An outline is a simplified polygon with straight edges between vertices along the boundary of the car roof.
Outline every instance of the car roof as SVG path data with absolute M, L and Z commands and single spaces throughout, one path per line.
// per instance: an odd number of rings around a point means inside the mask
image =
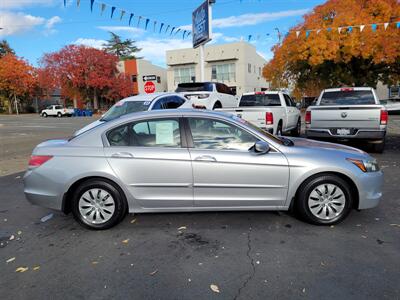
M 181 97 L 183 96 L 178 93 L 172 92 L 156 92 L 158 93 L 146 94 L 140 94 L 122 99 L 119 101 L 152 101 L 162 96 L 167 96 L 176 95 Z
M 285 93 L 281 91 L 262 91 L 260 92 L 248 92 L 241 94 L 244 95 L 248 95 L 263 94 L 274 94 Z
M 371 87 L 341 87 L 339 88 L 334 88 L 324 89 L 324 92 L 333 92 L 342 91 L 344 89 L 351 89 L 355 91 L 369 91 L 374 89 Z

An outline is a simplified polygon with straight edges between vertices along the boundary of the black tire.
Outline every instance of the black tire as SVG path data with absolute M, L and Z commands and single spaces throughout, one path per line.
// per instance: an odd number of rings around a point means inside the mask
M 222 106 L 220 102 L 218 100 L 214 105 L 212 109 L 213 110 L 217 109 L 222 108 Z
M 108 229 L 116 225 L 123 220 L 127 212 L 128 208 L 127 202 L 125 197 L 122 191 L 114 184 L 106 180 L 94 179 L 83 182 L 74 192 L 72 200 L 71 207 L 72 213 L 77 222 L 83 226 L 89 229 L 96 230 L 103 230 Z M 79 200 L 83 194 L 92 189 L 101 189 L 107 191 L 111 195 L 114 200 L 115 208 L 114 212 L 111 218 L 106 222 L 99 224 L 94 224 L 85 219 L 82 215 L 79 210 Z
M 278 124 L 276 132 L 276 135 L 279 136 L 283 135 L 282 129 L 282 125 L 281 120 Z
M 353 207 L 354 197 L 351 191 L 350 185 L 346 181 L 339 177 L 335 175 L 327 174 L 322 174 L 318 176 L 312 177 L 304 182 L 300 187 L 298 191 L 296 196 L 294 208 L 299 217 L 307 222 L 317 225 L 331 225 L 339 223 L 345 219 L 348 215 Z M 308 202 L 310 195 L 313 190 L 320 185 L 324 185 L 326 184 L 333 184 L 340 188 L 343 192 L 345 199 L 344 207 L 341 213 L 337 216 L 329 220 L 325 220 L 317 217 L 312 213 L 309 207 Z
M 299 117 L 297 124 L 297 126 L 291 131 L 291 135 L 295 137 L 299 137 L 301 134 L 301 120 Z
M 48 117 L 47 113 L 43 112 L 45 113 L 42 113 L 42 117 L 47 118 Z
M 373 145 L 373 151 L 376 153 L 382 153 L 384 152 L 385 144 L 385 139 L 383 139 L 382 142 L 374 144 Z
M 57 114 L 58 119 L 59 118 L 63 117 L 62 116 L 62 115 L 59 111 Z

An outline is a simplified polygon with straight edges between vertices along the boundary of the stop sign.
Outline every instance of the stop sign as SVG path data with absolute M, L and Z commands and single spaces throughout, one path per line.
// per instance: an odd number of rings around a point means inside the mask
M 156 88 L 155 89 L 155 84 L 153 82 L 149 81 L 145 83 L 144 88 L 145 93 L 149 94 L 154 93 Z

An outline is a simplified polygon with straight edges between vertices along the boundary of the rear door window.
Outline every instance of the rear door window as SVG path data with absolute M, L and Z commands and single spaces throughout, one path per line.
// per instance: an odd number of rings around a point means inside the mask
M 253 106 L 281 106 L 281 104 L 280 99 L 278 94 L 254 94 L 250 95 L 243 95 L 241 98 L 239 105 L 240 107 Z
M 347 91 L 340 91 L 324 92 L 321 98 L 320 105 L 324 106 L 325 105 L 371 105 L 375 104 L 375 99 L 373 94 L 371 90 L 360 90 L 358 91 L 351 90 Z

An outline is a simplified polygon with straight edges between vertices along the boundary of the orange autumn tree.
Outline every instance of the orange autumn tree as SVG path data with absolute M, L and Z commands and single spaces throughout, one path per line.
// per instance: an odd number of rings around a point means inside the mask
M 0 58 L 0 92 L 4 97 L 8 99 L 9 103 L 9 113 L 12 113 L 12 106 L 14 106 L 17 113 L 18 113 L 18 104 L 17 100 L 21 100 L 21 98 L 26 98 L 34 89 L 37 83 L 37 79 L 35 69 L 31 66 L 24 60 L 18 57 L 11 53 L 10 53 Z
M 400 78 L 400 31 L 397 27 L 395 22 L 400 21 L 400 6 L 397 0 L 329 0 L 325 4 L 315 7 L 312 12 L 304 16 L 304 22 L 292 28 L 281 44 L 273 48 L 274 58 L 263 68 L 263 76 L 270 82 L 273 88 L 294 87 L 294 93 L 298 96 L 316 96 L 322 88 L 342 86 L 375 86 L 379 80 L 387 84 L 396 83 Z M 359 27 L 353 25 L 367 24 L 361 32 Z M 379 24 L 375 28 L 368 24 Z M 391 22 L 386 28 L 383 23 Z M 338 27 L 345 27 L 339 32 Z M 299 37 L 295 32 L 300 31 Z

